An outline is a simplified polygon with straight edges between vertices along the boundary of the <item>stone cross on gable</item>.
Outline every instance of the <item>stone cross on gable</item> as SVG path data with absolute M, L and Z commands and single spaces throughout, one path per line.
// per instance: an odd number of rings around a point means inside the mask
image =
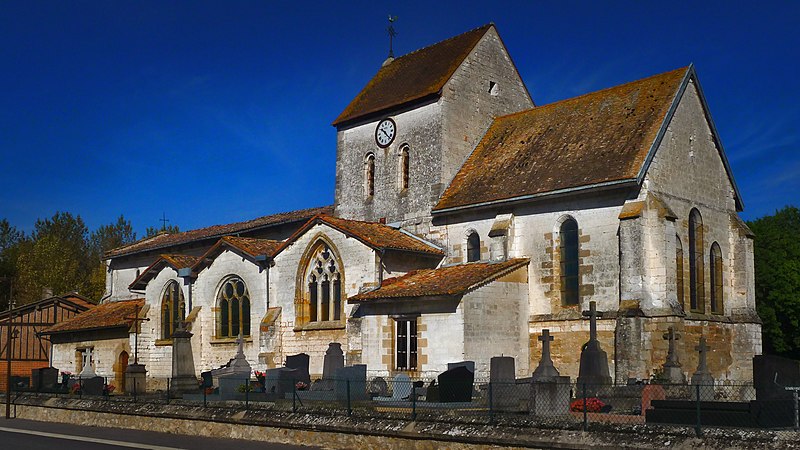
M 589 311 L 583 311 L 582 315 L 589 317 L 590 323 L 590 341 L 597 341 L 597 331 L 596 322 L 597 318 L 602 318 L 603 313 L 596 310 L 596 301 L 589 301 Z
M 701 335 L 699 345 L 695 347 L 695 350 L 699 352 L 699 362 L 698 366 L 697 373 L 708 373 L 707 364 L 707 352 L 711 348 L 707 346 L 706 341 L 704 336 Z
M 668 340 L 669 344 L 668 351 L 667 360 L 664 367 L 674 366 L 679 367 L 680 365 L 677 354 L 675 350 L 675 341 L 681 338 L 680 334 L 676 333 L 673 327 L 669 327 L 668 332 L 663 334 L 663 339 Z

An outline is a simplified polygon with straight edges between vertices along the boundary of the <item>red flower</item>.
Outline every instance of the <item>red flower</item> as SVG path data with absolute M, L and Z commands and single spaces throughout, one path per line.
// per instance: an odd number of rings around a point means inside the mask
M 600 412 L 605 405 L 601 400 L 595 397 L 585 399 L 586 408 L 586 412 Z M 584 399 L 575 399 L 570 405 L 570 410 L 577 412 L 584 412 Z

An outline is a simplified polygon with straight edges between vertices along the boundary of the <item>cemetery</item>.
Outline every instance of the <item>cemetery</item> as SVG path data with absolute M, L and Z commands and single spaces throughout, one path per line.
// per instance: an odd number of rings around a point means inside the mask
M 278 411 L 340 417 L 364 417 L 420 421 L 499 424 L 518 423 L 547 429 L 588 430 L 635 425 L 693 430 L 698 436 L 715 427 L 794 432 L 798 430 L 798 407 L 796 386 L 800 386 L 800 362 L 772 356 L 758 355 L 753 360 L 753 381 L 738 384 L 715 381 L 708 371 L 706 357 L 710 348 L 704 338 L 696 348 L 699 364 L 685 376 L 674 345 L 682 336 L 671 328 L 662 336 L 670 344 L 662 369 L 651 380 L 633 380 L 623 385 L 613 383 L 609 374 L 607 354 L 597 339 L 595 324 L 598 316 L 593 303 L 587 313 L 591 322 L 589 339 L 580 349 L 581 368 L 577 380 L 562 375 L 552 360 L 550 348 L 554 338 L 546 328 L 536 339 L 541 348 L 541 359 L 529 377 L 517 377 L 515 357 L 500 355 L 491 358 L 489 379 L 475 378 L 475 361 L 452 361 L 436 378 L 418 379 L 400 371 L 391 377 L 370 376 L 369 366 L 362 364 L 348 365 L 340 343 L 330 343 L 324 356 L 322 377 L 310 377 L 310 355 L 303 353 L 287 356 L 282 367 L 255 372 L 242 351 L 244 340 L 239 335 L 237 350 L 227 364 L 203 372 L 199 379 L 186 369 L 191 358 L 191 346 L 174 354 L 173 377 L 163 383 L 167 389 L 147 389 L 145 383 L 136 383 L 136 374 L 146 375 L 147 369 L 134 358 L 129 371 L 132 375 L 124 389 L 118 389 L 93 371 L 92 352 L 83 353 L 83 370 L 77 374 L 69 374 L 52 367 L 33 370 L 28 391 L 60 397 L 87 399 L 95 398 L 114 403 L 145 403 L 213 408 Z

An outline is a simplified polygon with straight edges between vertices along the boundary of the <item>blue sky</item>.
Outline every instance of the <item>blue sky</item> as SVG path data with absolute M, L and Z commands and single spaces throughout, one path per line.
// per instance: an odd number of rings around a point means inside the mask
M 121 213 L 131 220 L 141 236 L 146 226 L 158 226 L 163 211 L 181 230 L 237 221 L 277 212 L 333 203 L 335 129 L 329 124 L 375 73 L 387 54 L 386 15 L 398 15 L 395 54 L 406 53 L 491 21 L 495 23 L 538 106 L 694 63 L 746 205 L 743 217 L 750 219 L 771 213 L 786 204 L 799 204 L 800 180 L 800 82 L 800 33 L 796 31 L 800 2 L 586 2 L 451 2 L 45 1 L 4 1 L 0 7 L 0 217 L 29 232 L 35 220 L 63 210 L 81 215 L 91 229 L 113 221 Z

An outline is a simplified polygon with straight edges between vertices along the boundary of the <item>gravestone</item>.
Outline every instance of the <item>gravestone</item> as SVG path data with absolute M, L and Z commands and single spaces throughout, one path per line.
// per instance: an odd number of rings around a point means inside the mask
M 83 379 L 84 378 L 92 378 L 97 376 L 93 368 L 93 361 L 94 361 L 92 348 L 86 348 L 82 353 L 83 362 L 83 366 L 82 371 L 78 374 L 77 378 Z
M 395 376 L 393 380 L 392 387 L 392 400 L 404 400 L 409 399 L 412 393 L 413 388 L 413 384 L 410 378 L 407 374 L 401 373 Z
M 490 360 L 490 383 L 506 384 L 515 382 L 515 361 L 513 357 L 503 356 L 493 357 Z
M 521 386 L 517 385 L 515 377 L 515 361 L 513 357 L 500 356 L 490 358 L 490 383 L 492 408 L 497 408 L 506 409 L 519 404 L 521 399 L 525 397 L 520 390 Z
M 378 397 L 388 397 L 388 385 L 385 379 L 381 377 L 375 377 L 369 384 L 369 392 L 371 396 Z
M 475 372 L 475 362 L 473 361 L 459 361 L 461 362 L 449 363 L 447 365 L 447 369 L 450 370 L 459 367 L 465 367 L 474 374 Z
M 543 329 L 541 335 L 537 338 L 542 344 L 542 354 L 539 364 L 532 374 L 530 386 L 529 407 L 529 412 L 534 415 L 546 416 L 565 415 L 569 413 L 571 396 L 570 391 L 570 378 L 566 376 L 560 376 L 560 372 L 555 368 L 551 357 L 550 344 L 554 339 L 550 334 L 548 329 Z
M 125 391 L 129 394 L 143 394 L 146 390 L 146 378 L 147 372 L 144 364 L 133 363 L 128 365 L 125 370 Z
M 330 343 L 324 357 L 323 368 L 323 379 L 328 379 L 332 378 L 336 371 L 344 366 L 344 356 L 340 343 L 334 343 Z
M 440 403 L 454 402 L 471 402 L 474 382 L 474 372 L 470 370 L 467 366 L 459 365 L 442 373 L 438 377 Z
M 663 372 L 665 377 L 670 384 L 686 384 L 686 379 L 681 366 L 676 349 L 675 342 L 682 337 L 674 331 L 673 327 L 669 327 L 668 332 L 663 335 L 663 339 L 668 340 L 668 352 L 666 361 L 663 366 Z
M 183 322 L 179 322 L 178 327 L 173 333 L 172 338 L 173 342 L 172 347 L 172 377 L 170 381 L 170 395 L 179 395 L 184 393 L 197 391 L 198 383 L 195 371 L 191 341 L 193 334 L 184 328 Z
M 714 401 L 714 380 L 710 372 L 707 367 L 707 351 L 711 349 L 706 344 L 705 336 L 701 336 L 699 344 L 694 349 L 699 352 L 699 362 L 697 370 L 692 376 L 691 380 L 692 388 L 692 399 L 697 400 L 697 389 L 693 385 L 700 385 L 699 393 L 701 401 Z
M 769 355 L 756 355 L 753 359 L 753 381 L 757 400 L 777 400 L 781 399 L 792 400 L 793 396 L 792 392 L 785 389 L 785 387 L 789 387 L 800 386 L 800 361 L 782 357 Z
M 348 383 L 349 385 L 349 397 L 351 401 L 362 401 L 368 399 L 366 377 L 367 366 L 363 364 L 343 367 L 337 370 L 334 375 L 335 382 L 334 387 L 334 392 L 336 400 L 345 401 L 348 397 Z
M 58 382 L 58 369 L 51 367 L 46 368 L 32 369 L 31 374 L 31 388 L 36 391 L 53 390 Z
M 297 381 L 301 381 L 309 385 L 311 382 L 309 369 L 310 359 L 309 354 L 304 353 L 294 355 L 290 355 L 286 357 L 285 367 L 291 369 L 295 369 L 296 373 Z
M 583 345 L 580 357 L 579 375 L 577 380 L 577 384 L 581 390 L 585 384 L 587 395 L 594 396 L 606 385 L 611 385 L 611 378 L 609 374 L 608 359 L 606 352 L 603 351 L 597 338 L 597 333 L 596 322 L 598 317 L 602 317 L 602 313 L 596 311 L 596 301 L 590 301 L 590 310 L 582 313 L 590 318 L 590 338 L 588 342 Z
M 96 376 L 89 378 L 81 378 L 80 381 L 82 391 L 82 395 L 93 396 L 98 396 L 103 395 L 105 381 L 103 377 Z
M 295 388 L 294 386 L 299 379 L 299 370 L 286 367 L 282 368 L 268 369 L 265 371 L 264 382 L 265 393 L 269 396 L 274 395 L 279 398 L 284 398 L 287 393 L 292 394 Z
M 226 370 L 218 375 L 219 389 L 219 393 L 222 399 L 235 398 L 237 393 L 239 393 L 239 387 L 244 384 L 248 384 L 252 373 L 252 369 L 243 352 L 244 340 L 241 333 L 236 341 L 238 343 L 236 356 L 230 361 Z

